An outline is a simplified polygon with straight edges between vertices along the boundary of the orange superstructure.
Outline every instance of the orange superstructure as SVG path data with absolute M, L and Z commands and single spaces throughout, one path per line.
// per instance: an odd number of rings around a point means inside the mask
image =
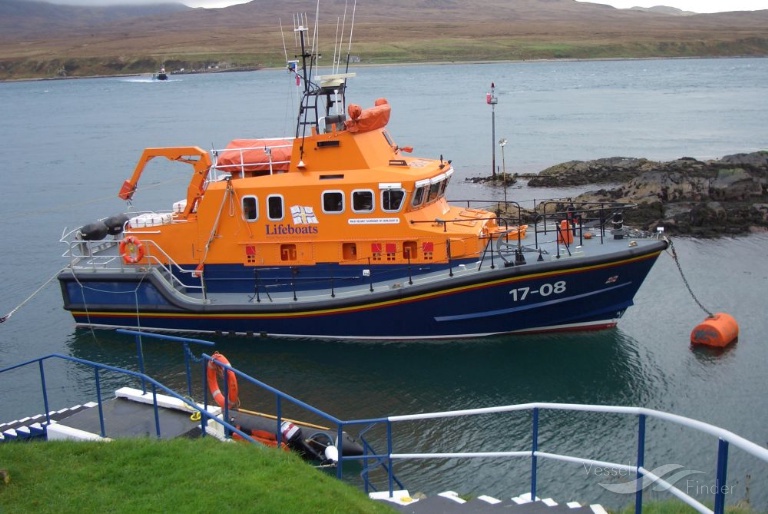
M 130 178 L 123 186 L 119 197 L 128 200 L 133 196 L 145 166 L 156 156 L 187 163 L 193 167 L 185 201 L 168 219 L 146 224 L 142 218 L 133 218 L 126 228 L 126 236 L 147 240 L 180 265 L 238 264 L 245 266 L 313 265 L 320 262 L 345 264 L 446 263 L 450 259 L 478 259 L 488 241 L 483 236 L 497 229 L 495 216 L 487 211 L 450 206 L 443 195 L 454 170 L 448 161 L 405 156 L 385 129 L 391 107 L 383 98 L 369 111 L 350 104 L 352 118 L 319 132 L 314 126 L 309 135 L 292 139 L 236 140 L 213 162 L 205 151 L 196 147 L 146 149 Z

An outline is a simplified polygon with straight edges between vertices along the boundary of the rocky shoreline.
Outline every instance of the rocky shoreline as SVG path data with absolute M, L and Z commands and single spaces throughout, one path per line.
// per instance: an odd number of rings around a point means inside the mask
M 664 227 L 665 233 L 701 237 L 733 236 L 768 231 L 768 150 L 724 156 L 720 159 L 704 161 L 686 157 L 671 161 L 661 162 L 640 158 L 613 157 L 588 161 L 571 161 L 551 167 L 528 179 L 528 187 L 563 187 L 605 185 L 602 189 L 586 192 L 573 199 L 575 201 L 598 202 L 627 202 L 636 204 L 638 209 L 625 213 L 625 222 L 642 230 L 655 231 L 657 227 Z

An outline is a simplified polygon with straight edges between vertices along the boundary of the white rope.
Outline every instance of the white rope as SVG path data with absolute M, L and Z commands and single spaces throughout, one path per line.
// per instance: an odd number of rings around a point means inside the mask
M 55 272 L 49 279 L 22 302 L 8 313 L 4 316 L 0 317 L 0 323 L 7 321 L 14 313 L 27 303 L 43 289 L 53 280 L 58 276 L 58 275 L 64 268 Z

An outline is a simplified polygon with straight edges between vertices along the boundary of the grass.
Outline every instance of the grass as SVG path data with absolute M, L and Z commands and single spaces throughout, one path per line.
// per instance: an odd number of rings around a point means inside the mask
M 649 503 L 643 503 L 643 514 L 694 514 L 699 512 L 689 506 L 676 500 L 665 500 Z M 726 506 L 725 511 L 728 514 L 754 514 L 753 510 L 746 506 L 737 505 L 735 506 Z M 634 505 L 625 508 L 618 513 L 620 514 L 634 514 Z
M 237 443 L 224 444 L 211 437 L 202 439 L 177 439 L 169 441 L 146 438 L 116 440 L 109 443 L 60 441 L 11 442 L 0 445 L 0 468 L 7 472 L 7 481 L 0 480 L 0 513 L 73 514 L 172 513 L 289 513 L 390 514 L 395 511 L 385 503 L 372 501 L 361 491 L 307 464 L 294 454 Z M 693 514 L 695 510 L 676 500 L 644 502 L 643 514 Z M 747 505 L 725 507 L 728 514 L 755 514 Z M 620 510 L 618 514 L 633 514 L 632 505 Z
M 0 467 L 8 471 L 9 483 L 0 482 L 0 512 L 48 514 L 133 513 L 209 512 L 228 513 L 258 512 L 263 513 L 392 513 L 386 504 L 372 501 L 362 492 L 308 465 L 293 454 L 242 444 L 223 444 L 213 438 L 162 441 L 147 439 L 115 440 L 109 443 L 69 442 L 19 442 L 0 445 Z

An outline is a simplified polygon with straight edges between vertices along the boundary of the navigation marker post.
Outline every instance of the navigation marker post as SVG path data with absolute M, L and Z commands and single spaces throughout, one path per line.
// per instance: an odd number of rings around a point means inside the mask
M 495 85 L 492 81 L 490 92 L 488 92 L 486 96 L 486 100 L 487 104 L 491 105 L 492 109 L 492 135 L 491 139 L 492 143 L 492 177 L 496 178 L 496 155 L 495 151 L 496 147 L 495 128 L 495 105 L 499 102 L 495 94 Z

